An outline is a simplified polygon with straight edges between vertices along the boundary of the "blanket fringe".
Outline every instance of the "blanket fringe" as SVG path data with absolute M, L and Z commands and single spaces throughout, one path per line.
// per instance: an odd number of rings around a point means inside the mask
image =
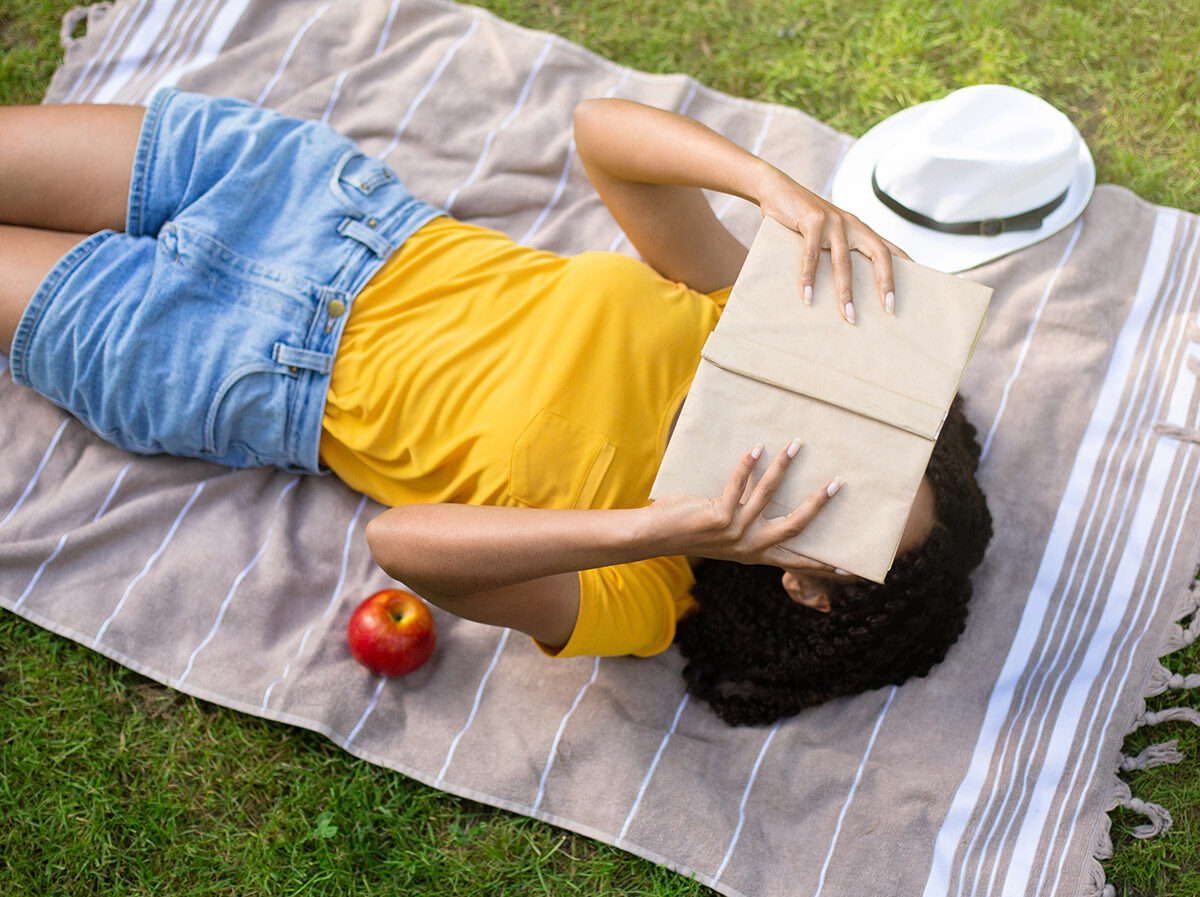
M 1182 706 L 1168 708 L 1158 711 L 1144 711 L 1135 722 L 1135 730 L 1144 726 L 1157 725 L 1164 722 L 1187 722 L 1200 727 L 1200 710 Z
M 1135 756 L 1118 753 L 1118 763 L 1105 809 L 1109 812 L 1119 806 L 1145 817 L 1147 821 L 1131 830 L 1132 837 L 1143 839 L 1154 837 L 1168 830 L 1172 824 L 1172 815 L 1163 806 L 1134 797 L 1128 783 L 1117 777 L 1116 773 L 1138 771 L 1181 762 L 1185 756 L 1178 750 L 1178 738 L 1147 746 Z M 1160 658 L 1191 645 L 1200 635 L 1200 570 L 1195 580 L 1179 592 L 1175 604 L 1172 623 L 1168 625 L 1159 652 Z M 1097 826 L 1086 886 L 1083 890 L 1084 897 L 1116 897 L 1116 887 L 1107 883 L 1102 861 L 1112 858 L 1111 819 L 1106 811 Z M 1200 711 L 1183 705 L 1154 711 L 1147 709 L 1143 698 L 1140 711 L 1133 722 L 1130 733 L 1144 727 L 1170 722 L 1186 722 L 1200 727 Z M 1180 674 L 1172 672 L 1158 661 L 1151 673 L 1144 697 L 1159 695 L 1169 689 L 1190 689 L 1200 687 L 1200 674 Z M 1187 438 L 1200 442 L 1200 431 L 1187 431 Z M 1156 432 L 1170 435 L 1167 425 L 1155 424 Z M 1200 326 L 1193 325 L 1192 338 L 1200 339 Z
M 1173 653 L 1193 643 L 1200 634 L 1200 615 L 1185 627 L 1177 624 L 1170 625 L 1165 635 L 1162 651 L 1163 655 Z
M 1121 798 L 1120 787 L 1125 784 L 1118 779 L 1115 779 L 1097 826 L 1092 856 L 1086 864 L 1087 881 L 1084 887 L 1083 897 L 1116 897 L 1116 888 L 1106 882 L 1106 874 L 1101 861 L 1110 859 L 1113 855 L 1113 847 L 1111 839 L 1111 820 L 1109 813 L 1118 806 Z M 1124 792 L 1128 794 L 1127 785 Z
M 1112 786 L 1106 808 L 1110 812 L 1118 806 L 1147 817 L 1148 822 L 1135 828 L 1131 833 L 1135 838 L 1144 839 L 1156 836 L 1169 829 L 1173 821 L 1170 813 L 1162 806 L 1133 797 L 1128 784 L 1122 780 L 1116 779 Z M 1111 822 L 1106 813 L 1104 822 L 1101 826 L 1093 855 L 1099 868 L 1099 861 L 1110 859 L 1113 855 L 1113 847 L 1110 834 Z
M 1160 694 L 1169 689 L 1190 689 L 1200 686 L 1200 674 L 1181 674 L 1173 673 L 1159 662 L 1152 672 L 1146 691 L 1146 696 L 1152 696 Z
M 1177 622 L 1169 625 L 1164 635 L 1164 640 L 1159 650 L 1160 657 L 1173 653 L 1193 643 L 1200 634 L 1200 614 L 1196 614 L 1200 607 L 1200 590 L 1194 582 L 1191 587 L 1183 590 L 1177 599 L 1174 617 Z
M 89 27 L 95 16 L 101 16 L 111 9 L 112 3 L 99 3 L 91 6 L 78 6 L 63 15 L 60 33 L 60 41 L 64 49 L 68 49 L 82 38 L 76 38 L 74 34 L 80 23 L 87 20 Z
M 1147 839 L 1156 836 L 1169 829 L 1174 822 L 1168 810 L 1160 805 L 1143 801 L 1137 798 L 1132 798 L 1121 805 L 1129 810 L 1145 815 L 1150 821 L 1146 824 L 1134 828 L 1131 833 L 1133 837 L 1140 839 Z
M 1128 786 L 1125 782 L 1119 782 L 1120 787 L 1116 789 L 1117 805 L 1136 813 L 1146 816 L 1149 822 L 1133 829 L 1131 833 L 1135 838 L 1144 839 L 1156 836 L 1169 829 L 1173 821 L 1170 813 L 1162 806 L 1133 797 Z M 1112 850 L 1110 838 L 1109 851 L 1111 857 Z
M 1114 886 L 1106 883 L 1104 871 L 1099 862 L 1094 862 L 1089 870 L 1090 879 L 1086 886 L 1085 897 L 1116 897 L 1116 890 Z
M 1187 428 L 1163 422 L 1158 422 L 1153 425 L 1153 430 L 1157 435 L 1177 439 L 1182 441 L 1200 444 L 1200 430 Z
M 1129 756 L 1122 754 L 1119 769 L 1123 771 L 1129 771 L 1147 769 L 1180 763 L 1184 758 L 1183 754 L 1178 750 L 1178 739 L 1173 739 L 1169 741 L 1148 746 L 1135 756 Z

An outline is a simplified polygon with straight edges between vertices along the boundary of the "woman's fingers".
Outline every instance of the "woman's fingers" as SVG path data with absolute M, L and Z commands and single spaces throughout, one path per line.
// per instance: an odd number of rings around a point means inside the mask
M 817 270 L 820 259 L 824 241 L 819 231 L 815 234 L 811 230 L 803 232 L 803 251 L 801 260 L 800 283 L 803 299 L 805 305 L 811 305 Z
M 853 274 L 851 251 L 857 251 L 872 262 L 879 303 L 889 315 L 895 311 L 895 296 L 892 255 L 909 258 L 901 249 L 880 236 L 855 217 L 830 206 L 830 211 L 815 209 L 795 223 L 794 228 L 803 238 L 799 283 L 805 305 L 811 304 L 822 250 L 829 250 L 832 262 L 834 287 L 840 314 L 848 323 L 855 324 L 856 310 L 853 299 Z
M 789 466 L 801 448 L 801 440 L 795 439 L 778 453 L 739 511 L 743 523 L 738 529 L 744 531 L 757 523 L 755 542 L 768 552 L 779 548 L 780 543 L 799 535 L 811 522 L 825 505 L 838 493 L 842 485 L 840 477 L 830 481 L 810 494 L 802 504 L 783 517 L 767 518 L 762 515 L 777 492 Z
M 806 500 L 783 519 L 790 522 L 790 527 L 797 527 L 796 534 L 809 524 L 817 514 L 841 489 L 843 482 L 840 477 L 836 477 L 813 492 Z
M 800 534 L 835 496 L 843 485 L 840 477 L 832 480 L 809 495 L 803 503 L 785 516 L 770 521 L 770 532 L 764 534 L 770 538 L 771 547 L 763 556 L 764 562 L 784 566 L 795 563 L 795 553 L 781 547 L 779 543 L 783 542 Z
M 890 253 L 881 241 L 879 247 L 867 251 L 859 250 L 870 259 L 873 267 L 880 302 L 885 311 L 889 314 L 894 314 L 894 279 Z
M 762 444 L 758 444 L 741 458 L 723 492 L 719 504 L 731 512 L 740 505 L 751 475 L 764 448 Z
M 834 270 L 834 281 L 844 317 L 850 324 L 855 324 L 855 313 L 851 293 L 852 269 L 850 250 L 857 251 L 871 262 L 876 284 L 877 294 L 880 304 L 886 313 L 893 314 L 895 309 L 895 292 L 892 259 L 893 251 L 906 258 L 903 252 L 889 243 L 857 219 L 851 216 L 840 222 L 841 227 L 830 238 L 830 248 Z
M 894 276 L 892 262 L 893 250 L 898 254 L 907 258 L 904 253 L 861 223 L 854 219 L 859 233 L 854 248 L 871 261 L 875 277 L 880 304 L 888 314 L 894 313 Z
M 817 490 L 792 512 L 780 517 L 766 517 L 764 512 L 777 493 L 791 463 L 798 454 L 801 444 L 797 438 L 780 450 L 759 479 L 751 484 L 751 478 L 763 447 L 759 445 L 742 456 L 719 498 L 710 499 L 684 495 L 663 497 L 652 502 L 650 507 L 667 528 L 678 527 L 684 542 L 678 553 L 757 564 L 764 563 L 785 566 L 795 562 L 796 554 L 780 551 L 780 543 L 800 533 L 825 504 L 835 495 L 841 482 L 838 478 Z
M 834 287 L 841 315 L 847 322 L 853 325 L 856 320 L 856 316 L 852 293 L 852 264 L 850 254 L 850 248 L 843 230 L 836 228 L 830 236 L 829 247 L 833 268 Z
M 801 446 L 801 440 L 797 438 L 779 451 L 766 471 L 749 496 L 743 507 L 743 512 L 749 520 L 761 515 L 779 488 L 790 462 L 794 459 Z

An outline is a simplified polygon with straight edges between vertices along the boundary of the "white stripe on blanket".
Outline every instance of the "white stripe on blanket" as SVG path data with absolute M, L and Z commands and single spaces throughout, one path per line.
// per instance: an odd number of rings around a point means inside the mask
M 1159 214 L 1133 307 L 1119 336 L 1098 401 L 1085 434 L 1051 532 L 1051 536 L 1011 650 L 992 696 L 968 772 L 964 777 L 937 838 L 934 860 L 923 897 L 943 897 L 950 894 L 976 893 L 975 888 L 965 886 L 966 863 L 962 867 L 952 890 L 949 871 L 964 842 L 968 821 L 977 813 L 987 771 L 998 758 L 1003 765 L 1009 754 L 1009 740 L 1001 744 L 1002 722 L 1023 706 L 1032 676 L 1019 700 L 1013 688 L 1030 665 L 1043 666 L 1046 649 L 1035 661 L 1033 651 L 1050 610 L 1049 598 L 1069 561 L 1072 579 L 1080 556 L 1071 557 L 1068 550 L 1081 516 L 1089 512 L 1087 531 L 1097 509 L 1086 510 L 1087 493 L 1099 463 L 1099 454 L 1121 411 L 1120 397 L 1138 357 L 1136 350 L 1155 308 L 1154 301 L 1165 277 L 1176 223 L 1174 214 L 1165 210 Z M 1030 830 L 1040 831 L 1053 806 L 1054 777 L 1039 778 L 1032 796 L 1021 790 L 1026 811 L 1021 843 L 1028 840 Z M 1079 703 L 1086 695 L 1086 682 L 1071 690 L 1070 706 L 1061 707 L 1055 733 L 1074 732 L 1083 710 Z M 1023 893 L 1033 852 L 1015 853 L 1010 867 L 1022 885 L 1007 893 Z M 982 807 L 995 808 L 997 781 Z M 977 828 L 965 848 L 972 854 L 981 830 Z M 1054 612 L 1053 627 L 1065 608 L 1061 604 Z M 1129 409 L 1116 432 L 1124 433 Z M 1038 724 L 1039 737 L 1046 722 L 1044 715 Z M 1017 752 L 1026 741 L 1022 736 L 1013 750 Z M 1008 804 L 1007 794 L 999 804 L 1002 812 Z M 1112 462 L 1111 455 L 1105 462 L 1105 477 Z M 1157 506 L 1161 493 L 1148 499 Z M 1120 595 L 1109 595 L 1109 601 L 1120 602 Z M 1079 606 L 1072 606 L 1071 619 L 1079 612 Z M 1095 658 L 1095 648 L 1089 646 L 1088 657 Z M 1032 717 L 1026 716 L 1024 724 L 1027 730 Z M 1043 682 L 1036 696 L 1042 695 Z

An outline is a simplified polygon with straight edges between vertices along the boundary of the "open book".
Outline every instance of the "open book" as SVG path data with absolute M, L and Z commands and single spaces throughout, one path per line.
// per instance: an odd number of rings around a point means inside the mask
M 836 475 L 845 480 L 841 491 L 808 528 L 785 546 L 806 556 L 881 583 L 887 574 L 938 433 L 984 326 L 992 289 L 900 259 L 894 259 L 895 315 L 883 311 L 869 260 L 852 252 L 856 324 L 850 325 L 839 316 L 828 255 L 821 259 L 810 307 L 803 303 L 799 288 L 802 238 L 769 217 L 763 221 L 719 323 L 705 344 L 697 372 L 662 461 L 650 496 L 685 494 L 718 497 L 743 454 L 760 441 L 766 448 L 758 473 L 777 451 L 797 436 L 804 442 L 766 516 L 783 516 Z

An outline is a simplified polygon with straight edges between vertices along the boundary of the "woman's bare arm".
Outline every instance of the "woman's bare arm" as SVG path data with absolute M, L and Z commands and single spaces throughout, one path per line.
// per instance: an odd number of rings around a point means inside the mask
M 578 571 L 665 556 L 682 555 L 788 566 L 796 557 L 779 545 L 802 531 L 836 490 L 820 489 L 791 514 L 776 519 L 762 516 L 796 450 L 781 450 L 753 489 L 746 488 L 758 459 L 757 451 L 745 454 L 720 498 L 665 497 L 644 508 L 607 510 L 563 510 L 443 504 L 409 505 L 391 508 L 369 523 L 366 537 L 376 561 L 386 572 L 441 608 L 471 620 L 514 628 L 556 648 L 566 643 L 574 627 L 579 607 Z
M 881 304 L 890 310 L 893 287 L 891 253 L 904 254 L 853 216 L 823 200 L 768 163 L 690 118 L 627 100 L 597 99 L 582 101 L 575 109 L 575 146 L 598 193 L 644 259 L 663 275 L 707 293 L 734 283 L 747 251 L 719 222 L 701 191 L 710 189 L 744 198 L 759 205 L 762 212 L 806 237 L 800 289 L 811 289 L 822 249 L 830 250 L 842 315 L 852 321 L 850 251 L 857 251 L 873 261 Z

